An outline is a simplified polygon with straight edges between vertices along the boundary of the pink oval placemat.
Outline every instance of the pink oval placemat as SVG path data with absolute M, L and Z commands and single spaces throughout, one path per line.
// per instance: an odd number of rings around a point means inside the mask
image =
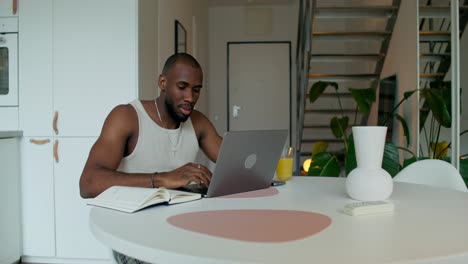
M 234 194 L 217 197 L 220 198 L 256 198 L 273 196 L 279 193 L 279 191 L 275 188 L 271 187 L 269 188 L 252 191 Z
M 285 242 L 303 239 L 318 233 L 325 229 L 331 224 L 331 220 L 328 216 L 317 213 L 301 211 L 285 210 L 216 210 L 214 211 L 205 211 L 186 213 L 173 216 L 168 218 L 167 222 L 176 227 L 186 230 L 208 235 L 224 238 L 252 242 Z

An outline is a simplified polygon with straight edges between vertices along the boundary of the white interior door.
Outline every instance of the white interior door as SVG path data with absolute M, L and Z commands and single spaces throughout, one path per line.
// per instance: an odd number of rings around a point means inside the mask
M 290 131 L 291 125 L 290 121 L 291 111 L 291 73 L 290 42 L 242 42 L 240 43 L 228 43 L 228 130 L 232 131 L 241 130 L 286 129 Z

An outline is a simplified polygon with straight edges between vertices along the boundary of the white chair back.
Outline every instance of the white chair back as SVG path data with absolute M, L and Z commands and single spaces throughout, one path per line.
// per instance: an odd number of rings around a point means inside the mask
M 394 182 L 404 182 L 422 184 L 461 191 L 467 192 L 467 187 L 460 174 L 451 164 L 445 161 L 434 159 L 428 159 L 426 160 L 420 160 L 409 165 L 397 174 L 394 178 Z

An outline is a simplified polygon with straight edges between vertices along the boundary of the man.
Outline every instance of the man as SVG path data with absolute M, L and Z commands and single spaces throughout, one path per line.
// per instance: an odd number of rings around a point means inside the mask
M 210 185 L 211 173 L 205 166 L 193 163 L 200 147 L 211 161 L 215 162 L 217 158 L 222 139 L 218 134 L 210 121 L 201 113 L 193 109 L 199 97 L 202 88 L 203 76 L 202 70 L 198 62 L 190 55 L 183 53 L 177 53 L 168 58 L 160 75 L 158 83 L 161 92 L 159 97 L 154 100 L 141 101 L 135 100 L 126 105 L 120 105 L 113 109 L 104 122 L 101 134 L 92 148 L 80 179 L 80 193 L 83 198 L 95 197 L 108 188 L 114 185 L 133 186 L 153 188 L 157 187 L 176 188 L 192 183 Z

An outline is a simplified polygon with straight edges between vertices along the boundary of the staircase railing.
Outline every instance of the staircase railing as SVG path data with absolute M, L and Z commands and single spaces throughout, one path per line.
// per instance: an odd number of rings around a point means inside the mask
M 450 50 L 450 46 L 444 45 L 444 43 L 434 43 L 429 43 L 429 52 L 432 54 L 439 54 L 445 52 Z M 430 32 L 434 30 L 434 21 L 433 23 L 434 18 L 423 18 L 420 23 L 419 28 L 421 30 L 423 30 L 425 25 L 428 23 L 429 28 Z M 435 61 L 427 61 L 424 65 L 422 73 L 434 73 L 436 69 L 435 68 Z M 450 30 L 451 25 L 450 21 L 445 18 L 442 18 L 438 31 L 446 31 Z M 423 87 L 424 88 L 429 88 L 430 81 L 425 81 Z M 432 5 L 432 1 L 429 0 L 426 4 L 428 6 Z M 439 65 L 440 65 L 443 60 L 439 61 Z M 445 48 L 445 51 L 441 50 Z M 444 24 L 447 22 L 447 25 Z M 445 30 L 444 28 L 445 25 Z
M 315 5 L 315 1 L 311 0 L 300 0 L 299 8 L 298 29 L 296 61 L 296 85 L 297 89 L 296 94 L 297 101 L 296 112 L 296 126 L 295 149 L 296 150 L 295 157 L 295 169 L 296 167 L 295 175 L 299 175 L 301 167 L 300 161 L 301 143 L 304 123 L 305 97 L 307 93 L 309 67 L 310 61 L 312 28 L 313 26 L 313 13 Z

